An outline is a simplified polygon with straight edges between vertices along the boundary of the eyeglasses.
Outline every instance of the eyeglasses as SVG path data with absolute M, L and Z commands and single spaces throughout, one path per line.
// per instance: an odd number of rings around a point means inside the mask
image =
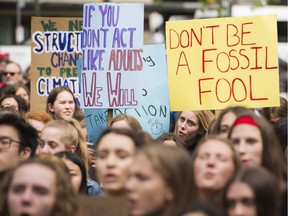
M 20 142 L 13 139 L 9 137 L 5 136 L 0 136 L 0 146 L 5 149 L 9 149 L 11 145 L 12 142 L 19 144 L 20 144 Z
M 19 74 L 16 72 L 4 72 L 3 75 L 6 76 L 9 74 L 9 75 L 13 77 L 15 74 Z

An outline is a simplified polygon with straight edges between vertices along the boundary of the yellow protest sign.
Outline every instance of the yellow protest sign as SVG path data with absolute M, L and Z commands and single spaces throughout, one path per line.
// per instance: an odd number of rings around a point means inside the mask
M 266 16 L 240 17 L 234 18 L 223 18 L 177 21 L 166 22 L 166 46 L 168 70 L 168 77 L 170 101 L 171 111 L 194 110 L 221 109 L 230 106 L 244 106 L 252 108 L 258 107 L 279 106 L 279 82 L 277 42 L 277 24 L 275 15 L 268 15 Z

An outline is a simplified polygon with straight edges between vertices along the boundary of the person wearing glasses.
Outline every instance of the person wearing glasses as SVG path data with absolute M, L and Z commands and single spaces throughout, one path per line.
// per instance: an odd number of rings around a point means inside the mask
M 19 64 L 18 64 L 14 62 L 9 62 L 6 66 L 3 73 L 4 77 L 4 82 L 5 80 L 6 85 L 12 85 L 22 81 L 24 78 L 22 70 Z
M 18 161 L 26 159 L 35 155 L 36 150 L 38 143 L 39 138 L 38 137 L 38 132 L 18 114 L 13 112 L 5 112 L 0 111 L 0 171 L 3 171 L 16 165 Z
M 5 67 L 4 71 L 2 72 L 2 76 L 3 80 L 2 81 L 3 83 L 0 88 L 0 96 L 4 95 L 5 92 L 8 87 L 9 90 L 9 87 L 18 83 L 24 83 L 25 85 L 25 81 L 23 72 L 20 66 L 20 65 L 15 62 L 9 61 Z

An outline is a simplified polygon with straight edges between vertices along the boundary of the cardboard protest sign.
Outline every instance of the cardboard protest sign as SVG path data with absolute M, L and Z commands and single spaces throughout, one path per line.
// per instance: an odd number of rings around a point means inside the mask
M 159 44 L 155 45 L 145 45 L 143 51 L 143 70 L 141 79 L 143 83 L 143 87 L 142 92 L 143 100 L 142 104 L 139 108 L 129 109 L 113 109 L 113 115 L 116 116 L 122 113 L 130 115 L 134 117 L 138 120 L 142 127 L 144 131 L 148 132 L 153 138 L 156 138 L 164 133 L 169 132 L 170 120 L 170 111 L 169 102 L 168 87 L 167 68 L 165 52 L 165 48 L 164 44 Z
M 277 48 L 277 27 L 276 16 L 272 15 L 266 16 L 241 17 L 233 18 L 222 18 L 195 20 L 178 21 L 166 22 L 166 45 L 170 102 L 171 111 L 191 110 L 221 109 L 229 106 L 240 105 L 252 108 L 256 107 L 279 106 L 279 82 Z
M 43 17 L 32 17 L 31 35 L 32 61 L 31 70 L 32 68 L 31 83 L 31 110 L 45 110 L 47 97 L 52 89 L 55 87 L 64 86 L 68 86 L 74 94 L 77 100 L 79 101 L 80 93 L 79 83 L 78 82 L 76 62 L 81 56 L 81 40 L 82 18 L 65 18 Z
M 83 18 L 82 51 L 81 102 L 82 107 L 89 108 L 98 108 L 135 107 L 139 106 L 141 102 L 141 86 L 140 77 L 143 66 L 142 57 L 143 35 L 144 3 L 125 3 L 121 4 L 111 3 L 89 3 L 84 5 Z

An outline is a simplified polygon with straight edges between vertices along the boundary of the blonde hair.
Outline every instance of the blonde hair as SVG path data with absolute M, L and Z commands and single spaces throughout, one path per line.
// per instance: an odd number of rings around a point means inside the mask
M 212 111 L 208 110 L 198 110 L 194 111 L 190 111 L 192 112 L 196 115 L 198 119 L 200 124 L 199 125 L 200 129 L 204 129 L 206 133 L 207 132 L 209 127 L 212 121 L 213 122 L 215 118 L 215 117 L 214 113 Z M 182 112 L 178 112 L 177 118 L 176 120 L 175 131 L 179 130 L 178 129 L 177 123 L 183 111 Z
M 65 144 L 65 146 L 68 150 L 71 146 L 75 146 L 75 154 L 77 154 L 84 162 L 87 171 L 88 169 L 88 148 L 86 143 L 85 138 L 82 132 L 80 124 L 77 120 L 71 117 L 63 117 L 60 119 L 54 120 L 50 122 L 45 126 L 43 130 L 50 127 L 56 128 L 62 131 L 62 139 Z

